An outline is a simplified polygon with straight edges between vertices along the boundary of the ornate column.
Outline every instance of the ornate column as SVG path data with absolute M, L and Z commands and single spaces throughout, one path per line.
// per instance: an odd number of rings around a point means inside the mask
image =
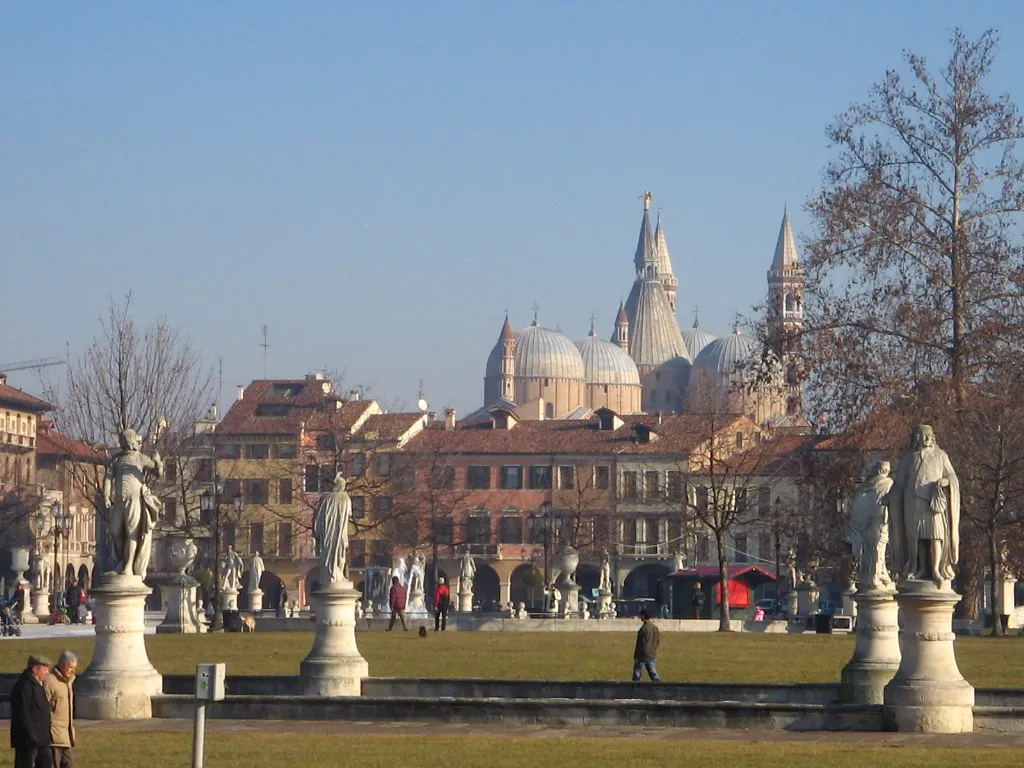
M 149 719 L 152 715 L 151 697 L 162 692 L 162 678 L 149 661 L 144 641 L 144 612 L 146 598 L 151 592 L 140 576 L 105 574 L 104 583 L 92 591 L 96 617 L 96 637 L 94 653 L 87 670 L 76 682 L 75 689 L 78 716 L 87 719 Z
M 249 603 L 249 609 L 252 614 L 258 614 L 262 612 L 263 608 L 263 600 L 264 592 L 259 589 L 252 589 L 247 592 L 247 595 Z
M 361 694 L 361 680 L 368 676 L 368 664 L 358 651 L 355 636 L 355 607 L 359 594 L 348 580 L 333 583 L 313 592 L 312 596 L 316 610 L 316 620 L 314 642 L 310 652 L 300 665 L 300 675 L 306 695 L 325 696 L 357 696 Z
M 900 665 L 901 657 L 899 639 L 898 610 L 894 588 L 857 591 L 852 597 L 857 606 L 856 645 L 852 658 L 842 670 L 842 699 L 848 703 L 882 704 L 885 687 L 893 677 Z

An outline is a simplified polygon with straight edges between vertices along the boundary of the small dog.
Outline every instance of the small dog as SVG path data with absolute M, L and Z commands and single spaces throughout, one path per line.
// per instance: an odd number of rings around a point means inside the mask
M 425 626 L 420 626 L 418 631 L 419 637 L 423 638 L 427 637 L 427 630 Z
M 256 621 L 254 617 L 250 615 L 243 615 L 240 617 L 241 625 L 241 632 L 254 632 L 256 627 Z

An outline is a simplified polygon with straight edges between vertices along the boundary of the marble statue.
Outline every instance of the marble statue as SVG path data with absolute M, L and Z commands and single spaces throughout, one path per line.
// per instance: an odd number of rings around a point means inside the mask
M 673 573 L 677 572 L 685 568 L 685 554 L 681 551 L 677 550 L 674 554 L 673 563 Z
M 257 550 L 251 560 L 249 568 L 249 587 L 250 591 L 258 591 L 262 576 L 265 570 L 265 563 Z
M 548 587 L 550 599 L 550 612 L 555 615 L 559 615 L 560 605 L 560 600 L 561 596 L 559 590 L 554 587 L 554 584 Z
M 222 559 L 221 583 L 220 588 L 223 591 L 238 591 L 241 587 L 241 578 L 244 565 L 240 556 L 233 547 L 229 545 L 226 553 Z
M 472 592 L 476 568 L 474 561 L 468 549 L 466 549 L 461 560 L 460 581 L 459 592 Z
M 49 592 L 51 588 L 52 578 L 52 562 L 46 556 L 41 556 L 36 558 L 33 568 L 33 583 L 34 589 L 45 592 Z
M 321 497 L 314 519 L 314 529 L 315 551 L 321 566 L 321 586 L 325 586 L 346 580 L 346 564 L 349 541 L 348 529 L 352 511 L 351 499 L 345 490 L 346 482 L 341 472 L 335 475 L 333 490 Z
M 163 459 L 156 450 L 151 457 L 142 454 L 142 439 L 133 429 L 123 429 L 120 435 L 120 451 L 113 459 L 108 467 L 104 483 L 104 502 L 109 515 L 109 529 L 116 561 L 115 572 L 120 575 L 138 576 L 145 579 L 150 559 L 153 530 L 159 518 L 162 504 L 148 487 L 149 478 L 161 479 L 164 473 Z
M 411 564 L 409 571 L 409 584 L 408 589 L 410 594 L 416 591 L 422 592 L 424 588 L 425 558 L 423 555 L 417 552 L 410 556 Z
M 861 591 L 887 589 L 892 583 L 885 564 L 886 547 L 889 539 L 889 514 L 887 504 L 887 496 L 893 484 L 890 474 L 890 465 L 888 461 L 877 461 L 872 467 L 870 476 L 857 485 L 854 493 L 847 533 L 853 556 L 858 565 L 858 587 Z
M 794 549 L 790 547 L 787 552 L 785 562 L 787 570 L 787 575 L 790 590 L 795 590 L 796 586 L 800 582 L 797 566 L 797 557 Z
M 947 455 L 937 444 L 934 432 L 929 425 L 919 425 L 914 429 L 910 446 L 901 457 L 888 499 L 894 567 L 911 580 L 931 580 L 938 586 L 955 576 L 954 568 L 959 558 L 960 491 L 959 481 Z
M 397 576 L 400 584 L 404 586 L 408 583 L 409 573 L 408 565 L 405 559 L 395 556 L 390 575 L 393 577 Z
M 612 587 L 610 555 L 605 549 L 602 554 L 602 559 L 600 568 L 599 587 L 599 591 L 611 591 Z

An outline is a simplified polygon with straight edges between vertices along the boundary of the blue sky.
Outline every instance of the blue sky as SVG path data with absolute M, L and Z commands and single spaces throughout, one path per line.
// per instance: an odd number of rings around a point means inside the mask
M 529 324 L 536 301 L 542 323 L 582 339 L 593 311 L 601 334 L 609 337 L 619 300 L 628 293 L 643 190 L 650 189 L 662 214 L 679 282 L 680 316 L 687 325 L 697 304 L 704 325 L 719 333 L 761 299 L 783 207 L 787 202 L 799 237 L 807 232 L 803 207 L 830 155 L 823 130 L 835 114 L 865 95 L 908 46 L 942 63 L 952 26 L 974 35 L 996 26 L 1002 41 L 991 88 L 1014 95 L 1024 68 L 1024 10 L 1019 2 L 866 2 L 263 3 L 241 2 L 4 4 L 0 8 L 0 249 L 6 280 L 0 363 L 82 350 L 108 300 L 133 290 L 140 321 L 164 314 L 193 338 L 211 363 L 223 359 L 225 404 L 237 385 L 263 376 L 262 325 L 269 328 L 268 374 L 283 378 L 334 367 L 387 403 L 413 408 L 421 378 L 432 410 L 454 405 L 462 413 L 480 405 L 484 364 L 508 308 L 515 328 Z M 39 390 L 35 375 L 12 374 L 12 384 Z

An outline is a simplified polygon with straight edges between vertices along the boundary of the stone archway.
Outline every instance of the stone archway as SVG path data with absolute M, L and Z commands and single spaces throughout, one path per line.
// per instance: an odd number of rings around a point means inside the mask
M 71 584 L 71 583 L 77 579 L 77 575 L 73 564 L 69 562 L 66 567 L 64 577 L 64 589 L 67 589 Z
M 280 599 L 281 591 L 284 587 L 283 582 L 277 574 L 269 570 L 265 570 L 261 577 L 259 586 L 263 593 L 263 606 L 265 611 L 272 611 L 277 609 Z M 288 600 L 292 599 L 291 595 Z
M 473 581 L 473 598 L 474 606 L 480 605 L 480 611 L 492 611 L 501 610 L 498 604 L 500 591 L 498 573 L 488 564 L 479 563 Z
M 78 570 L 78 581 L 80 586 L 85 589 L 88 589 L 90 584 L 89 580 L 90 576 L 88 567 L 83 563 Z
M 543 610 L 543 573 L 531 563 L 523 563 L 512 571 L 510 578 L 510 599 L 517 607 L 520 602 L 525 603 L 530 610 L 538 611 Z
M 594 590 L 598 588 L 600 581 L 600 570 L 599 566 L 588 563 L 580 563 L 577 568 L 575 576 L 576 583 L 580 585 L 581 591 L 588 599 L 592 599 Z
M 656 598 L 658 582 L 670 573 L 670 568 L 662 563 L 658 562 L 642 563 L 633 568 L 626 577 L 624 582 L 621 596 L 623 599 Z

